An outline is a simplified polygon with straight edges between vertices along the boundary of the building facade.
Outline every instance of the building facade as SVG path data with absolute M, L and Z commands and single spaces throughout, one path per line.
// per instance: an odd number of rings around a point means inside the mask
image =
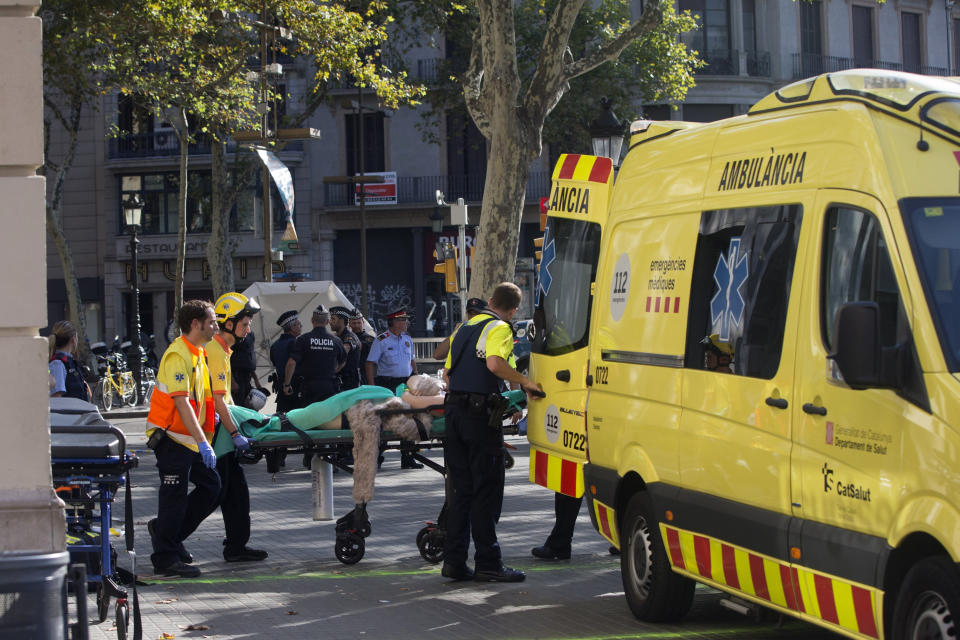
M 433 231 L 434 218 L 450 219 L 447 207 L 437 209 L 434 192 L 442 190 L 450 202 L 462 197 L 470 206 L 472 223 L 478 220 L 487 153 L 482 137 L 452 114 L 439 121 L 438 144 L 426 142 L 420 130 L 424 114 L 419 108 L 381 109 L 372 94 L 345 87 L 331 91 L 332 101 L 316 112 L 307 126 L 320 130 L 322 139 L 291 142 L 278 155 L 292 172 L 295 191 L 295 222 L 301 249 L 273 263 L 277 278 L 332 280 L 359 306 L 361 299 L 361 216 L 366 222 L 368 315 L 376 322 L 398 306 L 414 310 L 414 334 L 442 333 L 449 329 L 440 276 L 432 273 L 433 250 L 438 240 L 455 238 L 455 226 Z M 751 104 L 786 83 L 823 72 L 865 66 L 939 75 L 952 75 L 960 57 L 955 36 L 960 26 L 960 13 L 949 0 L 893 0 L 880 5 L 870 0 L 678 0 L 678 7 L 699 15 L 700 29 L 683 37 L 706 60 L 686 101 L 675 109 L 668 105 L 642 105 L 644 118 L 704 121 L 745 113 Z M 91 342 L 127 334 L 130 302 L 130 243 L 122 224 L 121 199 L 135 192 L 146 201 L 140 257 L 141 325 L 160 342 L 173 312 L 172 270 L 176 257 L 176 210 L 178 143 L 171 129 L 142 116 L 121 100 L 106 97 L 100 111 L 85 112 L 81 146 L 64 192 L 64 224 L 77 267 Z M 201 143 L 191 149 L 185 296 L 212 296 L 205 250 L 210 224 L 210 150 Z M 263 277 L 263 198 L 258 176 L 240 196 L 230 220 L 236 287 L 241 290 Z M 548 195 L 550 170 L 548 150 L 531 166 L 519 255 L 532 258 L 539 199 Z M 352 187 L 341 179 L 360 172 L 381 173 L 396 184 L 391 195 L 358 206 Z M 48 313 L 51 323 L 64 316 L 65 293 L 59 255 L 48 241 Z M 440 41 L 439 47 L 414 49 L 407 61 L 413 77 L 431 86 L 447 44 Z M 289 60 L 282 78 L 294 100 L 303 95 L 312 76 L 304 63 Z M 278 239 L 284 224 L 281 201 L 275 189 L 271 203 L 274 239 Z M 229 157 L 253 156 L 249 150 L 230 144 Z M 132 133 L 116 139 L 106 135 L 113 125 Z M 52 154 L 64 143 L 53 139 Z M 532 260 L 520 260 L 522 268 L 531 267 Z

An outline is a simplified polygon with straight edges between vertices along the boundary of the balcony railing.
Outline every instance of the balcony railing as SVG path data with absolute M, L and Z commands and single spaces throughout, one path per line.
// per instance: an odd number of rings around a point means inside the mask
M 888 62 L 878 60 L 866 61 L 845 57 L 831 56 L 819 54 L 795 53 L 793 57 L 793 79 L 801 79 L 826 73 L 856 68 L 874 68 L 898 71 L 906 71 L 925 75 L 940 76 L 948 76 L 947 68 L 925 65 L 917 67 L 907 68 L 901 63 Z
M 110 159 L 165 157 L 179 156 L 180 150 L 179 140 L 172 130 L 166 129 L 143 134 L 129 134 L 109 139 L 108 155 Z M 202 138 L 188 146 L 190 155 L 210 155 L 210 139 Z M 303 151 L 303 141 L 291 141 L 284 146 L 284 151 Z M 237 145 L 233 140 L 227 143 L 227 152 L 232 153 L 236 151 Z
M 412 204 L 435 203 L 435 194 L 438 189 L 446 195 L 448 200 L 462 198 L 466 201 L 482 201 L 485 176 L 482 174 L 464 175 L 412 176 L 397 176 L 397 190 L 398 204 Z M 342 207 L 354 205 L 353 186 L 348 184 L 324 184 L 324 200 L 327 207 Z M 541 198 L 549 195 L 551 174 L 547 172 L 532 172 L 528 178 L 525 198 L 527 202 L 537 201 Z
M 697 71 L 697 75 L 720 76 L 736 76 L 741 74 L 741 53 L 744 54 L 747 75 L 754 77 L 767 77 L 771 76 L 770 53 L 763 51 L 745 51 L 720 49 L 708 51 L 700 55 L 707 65 Z

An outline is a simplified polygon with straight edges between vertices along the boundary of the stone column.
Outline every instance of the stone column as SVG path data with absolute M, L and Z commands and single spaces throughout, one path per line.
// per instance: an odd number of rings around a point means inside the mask
M 65 549 L 65 523 L 62 504 L 53 492 L 50 461 L 47 341 L 38 335 L 39 328 L 46 326 L 46 280 L 45 179 L 35 174 L 43 159 L 43 87 L 41 57 L 42 36 L 41 19 L 35 15 L 40 0 L 0 0 L 0 132 L 0 215 L 6 232 L 0 235 L 0 252 L 8 269 L 0 281 L 0 384 L 0 402 L 4 412 L 2 430 L 5 445 L 0 464 L 0 552 L 49 553 Z
M 334 280 L 334 241 L 336 238 L 336 231 L 331 229 L 319 228 L 317 234 L 317 243 L 313 254 L 315 257 L 315 269 L 311 279 L 318 280 Z

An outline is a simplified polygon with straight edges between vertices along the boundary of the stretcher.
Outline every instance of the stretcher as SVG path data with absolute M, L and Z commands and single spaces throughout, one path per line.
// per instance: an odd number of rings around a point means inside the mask
M 138 457 L 128 450 L 123 432 L 103 420 L 95 406 L 78 400 L 53 398 L 51 402 L 51 464 L 54 489 L 66 506 L 67 548 L 73 560 L 85 563 L 87 586 L 96 585 L 96 601 L 99 621 L 103 622 L 109 615 L 111 598 L 115 599 L 115 613 L 118 639 L 125 640 L 130 619 L 127 588 L 124 583 L 134 584 L 134 634 L 139 633 L 139 609 L 134 581 L 122 579 L 116 563 L 116 554 L 110 542 L 113 521 L 112 506 L 121 489 L 125 488 L 125 540 L 135 576 L 136 568 L 133 534 L 133 513 L 129 474 L 138 464 Z
M 335 555 L 343 564 L 354 564 L 363 558 L 366 539 L 372 530 L 366 506 L 372 497 L 373 476 L 376 471 L 376 457 L 382 450 L 398 450 L 408 453 L 427 467 L 446 477 L 446 467 L 422 454 L 421 450 L 442 448 L 446 431 L 442 405 L 411 408 L 386 402 L 403 395 L 400 387 L 395 394 L 381 387 L 361 386 L 305 408 L 291 411 L 284 415 L 267 416 L 242 407 L 229 407 L 236 426 L 251 441 L 253 453 L 265 453 L 280 448 L 303 454 L 312 454 L 335 467 L 353 475 L 355 508 L 336 521 Z M 348 414 L 356 416 L 350 409 L 367 400 L 385 425 L 390 424 L 392 419 L 408 417 L 416 424 L 416 431 L 399 433 L 387 427 L 379 428 L 372 434 L 344 423 L 343 417 Z M 436 521 L 428 521 L 415 537 L 422 558 L 437 564 L 443 560 L 446 512 L 445 502 Z M 525 406 L 526 398 L 522 391 L 511 391 L 504 394 L 510 402 L 503 416 L 508 417 Z M 214 449 L 218 456 L 232 449 L 232 440 L 218 435 L 214 443 Z M 360 440 L 373 437 L 376 443 L 374 448 L 366 447 L 363 452 L 376 451 L 373 457 L 360 455 L 356 448 Z M 362 482 L 369 477 L 370 491 L 357 490 L 358 476 Z M 344 463 L 343 458 L 352 451 L 355 462 L 354 466 Z M 516 426 L 504 425 L 504 434 L 516 433 Z M 508 452 L 504 460 L 507 469 L 514 463 Z

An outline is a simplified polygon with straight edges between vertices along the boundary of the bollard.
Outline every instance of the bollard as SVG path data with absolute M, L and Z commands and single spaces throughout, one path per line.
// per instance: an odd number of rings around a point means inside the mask
M 333 466 L 328 463 L 319 455 L 314 455 L 311 461 L 311 468 L 313 495 L 313 520 L 318 521 L 328 521 L 334 518 L 333 482 L 332 477 Z

